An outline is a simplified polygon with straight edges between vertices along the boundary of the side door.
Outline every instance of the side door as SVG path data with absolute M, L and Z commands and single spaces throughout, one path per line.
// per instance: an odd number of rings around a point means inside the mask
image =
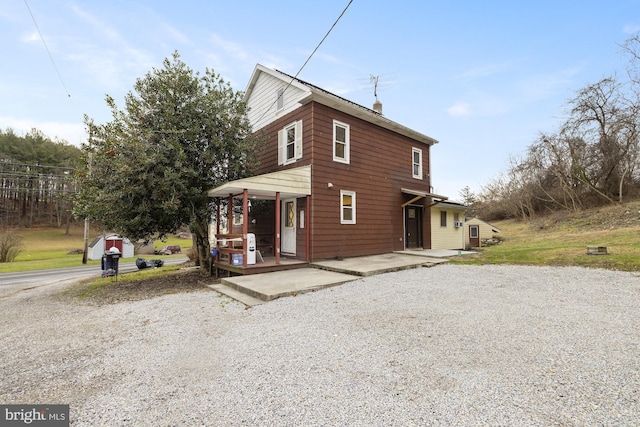
M 475 248 L 481 247 L 480 246 L 479 225 L 469 225 L 469 243 L 470 247 Z
M 422 208 L 414 206 L 405 206 L 405 247 L 408 249 L 422 248 Z
M 281 252 L 292 255 L 296 255 L 296 199 L 288 199 L 282 201 L 282 213 L 281 236 Z

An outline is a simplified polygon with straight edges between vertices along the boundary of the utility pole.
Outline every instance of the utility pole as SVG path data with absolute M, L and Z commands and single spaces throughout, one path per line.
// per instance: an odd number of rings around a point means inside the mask
M 88 218 L 84 218 L 84 246 L 82 264 L 87 264 L 88 252 L 88 244 L 89 226 L 89 222 Z M 92 139 L 91 128 L 89 131 L 89 146 L 90 150 L 88 152 L 88 174 L 91 175 L 92 163 L 92 153 L 91 148 L 92 150 L 91 142 L 92 144 Z

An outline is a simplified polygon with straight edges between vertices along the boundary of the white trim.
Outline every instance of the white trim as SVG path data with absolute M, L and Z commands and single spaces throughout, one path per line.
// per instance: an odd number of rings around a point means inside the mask
M 297 248 L 296 245 L 296 240 L 297 202 L 295 198 L 285 199 L 281 200 L 282 209 L 281 210 L 282 214 L 281 221 L 281 252 L 287 254 L 296 255 Z M 292 226 L 286 226 L 288 217 L 286 207 L 288 203 L 292 203 L 293 214 L 291 218 L 292 222 Z
M 294 152 L 295 150 L 295 160 L 302 159 L 303 149 L 303 141 L 302 120 L 296 122 L 295 133 Z
M 302 143 L 303 145 L 302 136 L 302 121 L 296 121 L 287 125 L 278 132 L 278 165 L 287 165 L 293 163 L 302 158 L 303 150 Z M 289 158 L 288 146 L 293 143 L 293 156 Z M 293 128 L 293 140 L 289 142 L 289 131 Z
M 333 160 L 337 162 L 348 164 L 350 163 L 350 125 L 333 119 Z M 345 142 L 339 141 L 344 144 L 344 157 L 340 157 L 336 155 L 336 146 L 338 142 L 336 136 L 336 128 L 339 127 L 344 128 L 345 132 Z
M 340 220 L 341 224 L 356 224 L 356 194 L 354 191 L 342 190 L 340 192 Z M 345 196 L 351 196 L 351 207 L 346 207 L 343 203 Z M 351 208 L 351 219 L 345 219 L 344 214 L 345 208 Z
M 242 194 L 244 189 L 248 190 L 250 196 L 255 196 L 261 199 L 274 200 L 276 193 L 280 193 L 282 198 L 303 197 L 311 194 L 311 165 L 295 168 L 291 168 L 280 171 L 237 180 L 226 183 L 207 192 L 210 197 L 227 197 L 231 194 L 236 195 Z
M 412 166 L 412 177 L 416 179 L 423 179 L 423 161 L 422 150 L 418 148 L 413 147 L 412 150 L 411 162 Z M 415 160 L 415 156 L 417 153 L 419 156 L 419 160 L 416 164 Z M 418 171 L 416 174 L 416 165 L 418 167 Z

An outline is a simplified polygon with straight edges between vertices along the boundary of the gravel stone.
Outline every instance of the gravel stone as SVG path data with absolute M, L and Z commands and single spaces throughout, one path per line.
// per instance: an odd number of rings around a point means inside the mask
M 333 288 L 273 301 L 250 309 L 213 291 L 188 292 L 101 306 L 85 305 L 43 294 L 22 294 L 0 300 L 0 403 L 69 403 L 72 426 L 480 426 L 513 425 L 526 426 L 639 425 L 640 405 L 640 274 L 572 267 L 470 266 L 450 264 L 367 277 Z

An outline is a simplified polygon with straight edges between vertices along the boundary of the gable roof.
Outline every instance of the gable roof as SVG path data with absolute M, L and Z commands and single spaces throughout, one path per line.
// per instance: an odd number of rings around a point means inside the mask
M 484 224 L 492 229 L 493 232 L 499 233 L 502 231 L 497 227 L 496 227 L 489 223 L 477 217 L 473 217 L 475 218 L 470 218 L 465 221 L 467 223 L 477 223 Z
M 458 210 L 463 211 L 470 210 L 473 208 L 457 202 L 446 200 L 448 201 L 443 201 L 432 207 L 437 208 L 447 208 L 453 210 Z
M 303 92 L 297 102 L 301 105 L 305 105 L 313 101 L 327 106 L 399 134 L 428 145 L 433 145 L 439 142 L 435 139 L 391 120 L 385 117 L 381 114 L 373 110 L 334 94 L 321 88 L 280 71 L 270 69 L 262 65 L 257 64 L 246 88 L 244 99 L 248 100 L 257 83 L 261 73 L 265 73 L 286 83 L 285 92 L 292 86 Z M 274 108 L 276 104 L 272 104 L 270 108 Z

